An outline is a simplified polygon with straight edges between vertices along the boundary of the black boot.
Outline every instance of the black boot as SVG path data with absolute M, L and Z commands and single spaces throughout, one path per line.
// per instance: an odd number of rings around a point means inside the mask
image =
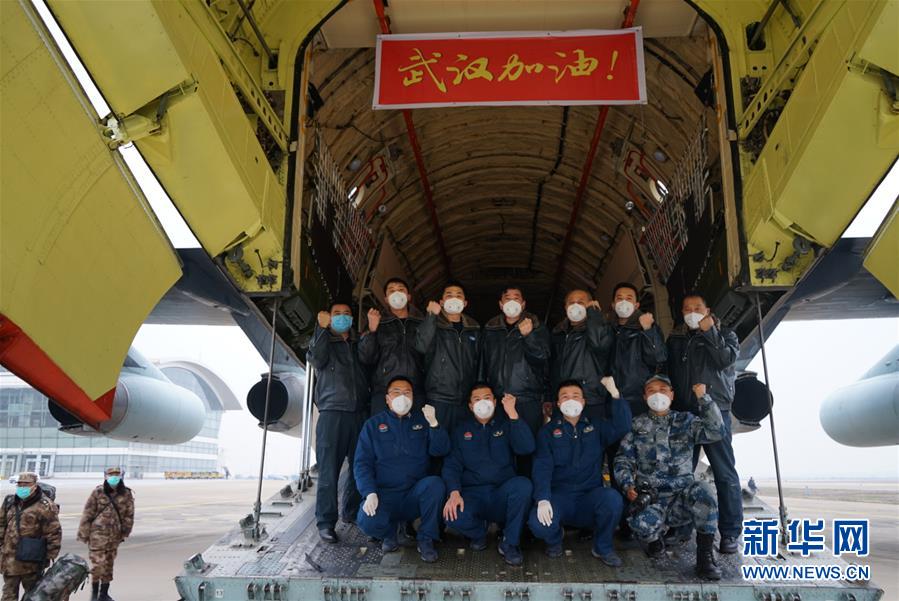
M 114 601 L 114 599 L 110 597 L 108 593 L 109 589 L 110 583 L 107 582 L 100 585 L 100 593 L 97 601 Z
M 720 580 L 721 576 L 721 572 L 715 561 L 714 548 L 714 534 L 707 534 L 697 533 L 696 541 L 697 545 L 696 556 L 696 571 L 698 576 L 704 579 L 711 580 Z
M 665 545 L 663 540 L 660 538 L 655 540 L 648 543 L 646 552 L 649 557 L 655 559 L 661 558 L 665 556 Z
M 99 582 L 94 581 L 96 582 L 92 582 L 92 588 L 91 601 L 98 601 L 99 589 Z

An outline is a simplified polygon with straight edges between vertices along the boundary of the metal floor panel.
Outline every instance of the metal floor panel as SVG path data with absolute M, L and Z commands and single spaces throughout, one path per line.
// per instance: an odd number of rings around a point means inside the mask
M 496 534 L 490 533 L 488 550 L 477 552 L 468 549 L 466 539 L 449 532 L 437 547 L 441 557 L 434 565 L 421 562 L 413 543 L 387 555 L 354 526 L 340 522 L 337 529 L 339 544 L 321 543 L 314 520 L 314 488 L 288 503 L 278 494 L 263 507 L 263 522 L 269 536 L 259 545 L 251 544 L 238 528 L 202 553 L 204 569 L 187 568 L 178 580 L 189 591 L 199 583 L 239 583 L 242 599 L 286 599 L 294 597 L 246 593 L 247 587 L 281 582 L 295 590 L 302 586 L 307 599 L 310 586 L 326 601 L 347 601 L 326 591 L 330 583 L 367 583 L 373 590 L 365 601 L 371 601 L 375 591 L 414 582 L 430 582 L 438 585 L 470 586 L 477 590 L 494 585 L 529 587 L 534 595 L 545 586 L 607 585 L 652 588 L 661 591 L 706 589 L 740 591 L 752 599 L 764 599 L 760 589 L 774 584 L 754 585 L 743 580 L 739 567 L 743 561 L 755 561 L 761 565 L 846 564 L 828 553 L 809 558 L 790 556 L 774 559 L 746 560 L 741 554 L 717 556 L 724 577 L 717 583 L 702 582 L 694 574 L 695 542 L 669 546 L 665 559 L 650 560 L 635 541 L 614 540 L 625 565 L 612 570 L 590 555 L 591 541 L 580 541 L 575 531 L 564 538 L 565 556 L 553 560 L 544 555 L 542 542 L 532 541 L 524 545 L 525 564 L 517 568 L 506 565 L 496 549 Z M 870 584 L 860 586 L 845 582 L 802 583 L 783 584 L 796 592 L 794 599 L 852 599 L 878 599 L 879 592 Z M 773 509 L 755 500 L 745 503 L 746 516 L 774 515 Z M 213 597 L 191 597 L 185 594 L 185 599 L 208 599 Z

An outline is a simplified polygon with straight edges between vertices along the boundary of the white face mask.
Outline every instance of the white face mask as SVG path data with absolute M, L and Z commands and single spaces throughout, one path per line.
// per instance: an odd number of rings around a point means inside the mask
M 390 408 L 399 416 L 404 416 L 411 410 L 413 403 L 412 399 L 404 395 L 399 395 L 389 401 Z
M 583 320 L 586 316 L 587 311 L 583 304 L 577 303 L 573 303 L 566 308 L 566 312 L 568 319 L 572 322 L 577 323 Z
M 396 310 L 401 310 L 407 306 L 408 300 L 407 294 L 403 292 L 399 291 L 395 291 L 388 296 L 388 302 L 391 307 Z
M 450 298 L 444 301 L 443 307 L 447 314 L 457 314 L 461 313 L 464 309 L 465 305 L 463 300 L 458 298 Z
M 486 420 L 492 417 L 495 411 L 494 404 L 492 401 L 486 399 L 482 399 L 475 402 L 473 406 L 473 412 L 478 418 Z
M 647 403 L 651 410 L 661 413 L 666 411 L 670 408 L 671 400 L 665 393 L 658 392 L 648 396 Z
M 701 320 L 706 316 L 700 313 L 693 312 L 684 315 L 684 321 L 688 328 L 694 330 L 699 328 L 699 324 Z
M 635 305 L 627 300 L 621 300 L 616 303 L 614 309 L 616 313 L 619 317 L 624 319 L 630 317 L 634 313 L 635 309 Z
M 517 301 L 513 300 L 509 300 L 503 304 L 502 310 L 506 316 L 513 319 L 521 314 L 522 310 L 522 305 Z
M 560 408 L 563 415 L 567 417 L 578 417 L 582 413 L 583 407 L 582 403 L 578 401 L 570 399 L 561 403 Z

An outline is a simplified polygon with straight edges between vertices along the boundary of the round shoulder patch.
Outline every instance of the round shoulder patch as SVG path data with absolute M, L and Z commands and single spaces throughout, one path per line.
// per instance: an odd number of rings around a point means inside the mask
M 382 423 L 378 425 L 378 430 L 381 432 L 386 432 L 390 429 L 389 428 L 388 424 L 384 423 Z
M 563 433 L 561 429 L 557 428 L 553 430 L 552 434 L 554 438 L 561 438 Z
M 466 431 L 463 435 L 464 440 L 468 441 L 472 440 L 473 436 L 472 432 L 468 431 Z

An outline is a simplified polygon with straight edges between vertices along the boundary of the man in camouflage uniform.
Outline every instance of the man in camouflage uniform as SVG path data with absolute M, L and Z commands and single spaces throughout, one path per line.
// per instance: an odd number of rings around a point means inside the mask
M 134 519 L 134 498 L 131 489 L 125 486 L 122 478 L 123 473 L 120 467 L 110 467 L 105 472 L 105 482 L 93 490 L 85 505 L 77 536 L 78 540 L 88 544 L 92 579 L 92 601 L 112 601 L 108 593 L 110 583 L 113 579 L 113 567 L 118 547 L 124 539 L 130 535 Z
M 19 586 L 26 592 L 32 589 L 40 577 L 44 568 L 57 557 L 61 546 L 61 528 L 58 519 L 58 509 L 54 502 L 45 496 L 37 484 L 37 475 L 30 472 L 23 472 L 18 477 L 16 493 L 5 498 L 0 513 L 0 539 L 2 543 L 0 550 L 0 568 L 4 581 L 2 596 L 2 601 L 17 601 Z M 19 561 L 15 559 L 17 547 L 20 537 L 45 538 L 47 545 L 46 561 L 42 563 Z
M 697 572 L 700 577 L 712 580 L 720 580 L 721 574 L 714 557 L 714 540 L 718 519 L 717 497 L 709 483 L 694 481 L 692 463 L 694 445 L 719 441 L 725 432 L 720 410 L 708 395 L 704 384 L 694 384 L 693 391 L 700 409 L 700 415 L 668 409 L 674 396 L 670 380 L 665 375 L 654 375 L 644 385 L 644 396 L 650 411 L 634 418 L 631 432 L 624 437 L 614 463 L 616 481 L 630 503 L 638 501 L 638 488 L 651 488 L 658 494 L 645 507 L 635 506 L 636 511 L 628 518 L 628 523 L 636 539 L 646 544 L 648 556 L 658 558 L 664 555 L 664 530 L 692 523 L 697 532 Z

